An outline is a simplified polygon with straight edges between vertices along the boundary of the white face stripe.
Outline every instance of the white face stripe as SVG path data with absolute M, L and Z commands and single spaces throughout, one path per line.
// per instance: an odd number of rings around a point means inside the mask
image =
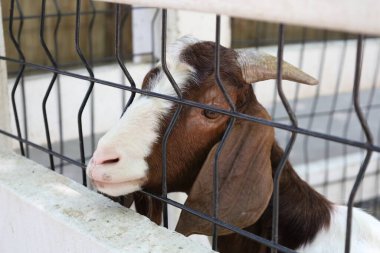
M 173 102 L 153 97 L 145 96 L 137 96 L 118 123 L 113 127 L 99 140 L 97 149 L 112 147 L 118 151 L 119 161 L 115 164 L 105 164 L 95 165 L 90 163 L 87 169 L 87 173 L 91 179 L 99 180 L 102 178 L 110 178 L 109 182 L 98 185 L 98 190 L 113 196 L 123 195 L 140 189 L 143 180 L 138 181 L 140 185 L 136 184 L 136 180 L 145 179 L 148 171 L 148 165 L 144 158 L 149 157 L 153 145 L 157 140 L 159 136 L 159 126 L 161 119 L 168 114 L 173 105 Z M 173 78 L 181 90 L 185 89 L 186 81 L 193 76 L 194 69 L 186 63 L 180 61 L 180 55 L 185 47 L 199 41 L 191 37 L 184 37 L 168 47 L 167 56 L 167 66 Z M 152 78 L 148 86 L 151 91 L 157 93 L 177 97 L 175 90 L 163 71 L 161 70 L 156 77 Z M 131 181 L 131 186 L 124 182 Z

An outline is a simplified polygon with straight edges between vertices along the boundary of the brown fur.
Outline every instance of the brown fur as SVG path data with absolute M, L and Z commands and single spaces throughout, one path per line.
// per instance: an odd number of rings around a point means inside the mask
M 291 249 L 295 249 L 306 243 L 311 242 L 318 231 L 329 226 L 330 220 L 331 203 L 315 191 L 297 175 L 289 162 L 287 162 L 281 177 L 280 184 L 279 243 Z M 253 253 L 270 252 L 270 249 L 238 234 L 231 234 L 233 235 L 221 236 L 218 239 L 219 248 L 220 252 L 246 252 Z M 262 215 L 261 219 L 251 226 L 244 229 L 271 240 L 272 220 L 272 205 L 270 204 Z M 272 159 L 273 176 L 283 152 L 276 142 L 272 148 L 271 161 Z
M 193 184 L 197 179 L 199 172 L 204 164 L 211 149 L 220 141 L 229 118 L 227 116 L 221 115 L 215 119 L 205 118 L 205 113 L 202 109 L 187 107 L 185 105 L 170 136 L 167 151 L 167 179 L 169 192 L 176 191 L 182 191 L 191 194 Z M 280 181 L 279 243 L 290 248 L 294 249 L 312 240 L 321 228 L 329 226 L 331 204 L 297 176 L 289 162 L 287 162 Z M 214 57 L 214 43 L 208 42 L 202 42 L 190 46 L 183 51 L 181 55 L 182 60 L 194 67 L 197 72 L 196 80 L 189 80 L 183 96 L 187 99 L 225 109 L 230 109 L 215 82 L 213 61 Z M 270 119 L 269 115 L 256 99 L 251 86 L 244 81 L 233 50 L 221 47 L 221 77 L 224 85 L 240 112 L 263 118 Z M 239 235 L 226 232 L 218 238 L 220 252 L 267 252 L 269 249 L 253 241 Z M 148 180 L 143 189 L 157 194 L 161 193 L 162 161 L 162 137 L 154 144 L 152 154 L 146 158 L 149 165 Z M 267 203 L 256 222 L 242 226 L 246 230 L 266 238 L 270 239 L 271 231 L 272 209 L 271 202 Z M 139 212 L 146 215 L 159 224 L 161 217 L 156 214 L 161 212 L 161 203 L 139 196 L 137 208 Z M 272 134 L 266 140 L 271 146 L 268 156 L 271 160 L 269 169 L 273 176 L 283 153 L 282 149 L 276 143 Z M 235 155 L 235 159 L 249 159 L 262 151 L 255 149 L 250 150 L 239 150 L 240 154 Z M 161 123 L 160 136 L 163 135 L 176 107 L 171 112 Z M 149 89 L 148 81 L 158 73 L 157 67 L 145 77 L 143 88 Z M 229 192 L 232 201 L 236 193 L 241 191 L 237 188 Z M 243 120 L 238 120 L 235 125 L 243 124 Z M 206 205 L 202 210 L 211 210 Z M 264 135 L 259 130 L 257 136 Z M 258 169 L 259 165 L 255 164 L 253 168 Z M 245 174 L 239 176 L 244 178 Z M 211 201 L 208 205 L 212 205 Z

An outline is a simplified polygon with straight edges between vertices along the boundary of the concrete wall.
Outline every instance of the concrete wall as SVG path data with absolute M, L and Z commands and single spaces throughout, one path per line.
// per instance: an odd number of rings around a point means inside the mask
M 360 33 L 365 34 L 380 35 L 380 25 L 378 22 L 378 11 L 380 8 L 380 2 L 376 0 L 364 0 L 360 1 L 352 0 L 337 0 L 333 1 L 327 0 L 282 0 L 284 1 L 270 0 L 265 1 L 259 0 L 184 0 L 180 1 L 174 0 L 98 0 L 103 1 L 118 3 L 161 8 L 186 10 L 221 14 L 236 17 L 296 25 L 301 25 L 323 29 L 344 31 L 352 33 Z
M 8 88 L 7 69 L 5 61 L 0 61 L 0 129 L 7 131 L 11 131 L 10 119 L 10 115 L 9 110 L 10 102 L 8 94 Z M 2 151 L 10 149 L 11 145 L 10 139 L 1 134 L 0 133 L 0 151 Z M 0 22 L 0 55 L 5 55 L 5 49 L 4 38 L 3 27 Z M 2 20 L 2 8 L 0 2 L 0 21 Z
M 175 232 L 156 225 L 146 218 L 129 209 L 127 209 L 97 193 L 93 192 L 71 180 L 49 170 L 34 162 L 14 154 L 2 152 L 0 156 L 0 225 L 1 229 L 0 244 L 0 253 L 49 253 L 53 252 L 62 253 L 72 252 L 81 253 L 129 252 L 133 253 L 162 252 L 212 252 L 210 249 L 198 243 Z

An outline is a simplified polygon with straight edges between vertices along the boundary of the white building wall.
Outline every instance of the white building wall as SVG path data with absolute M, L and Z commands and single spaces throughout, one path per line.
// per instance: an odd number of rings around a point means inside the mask
M 188 11 L 168 10 L 167 15 L 167 43 L 170 43 L 182 36 L 190 34 L 202 40 L 206 40 L 215 41 L 215 35 L 216 19 L 214 14 L 210 14 Z M 159 10 L 156 19 L 153 19 L 157 9 L 152 8 L 148 9 L 137 9 L 133 11 L 132 19 L 133 45 L 133 53 L 136 54 L 151 52 L 153 46 L 155 53 L 155 57 L 160 60 L 161 56 L 161 29 L 162 21 L 161 10 Z M 231 45 L 231 35 L 230 18 L 226 16 L 221 16 L 221 45 L 228 47 Z M 148 58 L 146 57 L 137 56 L 133 59 L 137 62 Z M 154 45 L 151 44 L 152 40 L 152 35 L 154 35 Z
M 41 106 L 44 94 L 50 82 L 51 74 L 25 76 L 28 120 L 30 140 L 41 144 L 45 143 L 44 127 Z M 61 75 L 62 92 L 64 134 L 65 140 L 78 138 L 77 113 L 88 86 L 88 82 Z M 100 84 L 95 84 L 94 92 L 95 96 L 95 133 L 102 133 L 106 131 L 119 119 L 122 110 L 121 97 L 123 91 Z M 334 90 L 342 51 L 343 42 L 327 42 L 326 58 L 322 77 L 319 84 L 321 96 L 334 94 Z M 380 39 L 372 39 L 366 41 L 362 75 L 361 80 L 361 89 L 370 89 L 373 84 L 373 75 L 375 68 L 376 58 L 380 49 Z M 347 47 L 347 53 L 344 65 L 339 92 L 352 92 L 354 76 L 355 53 L 356 45 L 355 41 L 349 41 Z M 322 43 L 313 43 L 306 45 L 305 52 L 303 70 L 313 76 L 318 77 Z M 58 141 L 58 121 L 56 91 L 55 86 L 48 101 L 48 114 L 52 141 Z M 272 105 L 275 82 L 271 80 L 255 84 L 255 92 L 260 102 L 266 106 Z M 111 64 L 94 68 L 96 78 L 119 83 L 121 78 L 121 69 L 115 64 Z M 145 75 L 150 68 L 150 64 L 138 64 L 128 63 L 127 67 L 135 81 L 137 86 L 140 86 Z M 298 67 L 300 44 L 285 46 L 284 59 Z M 319 86 L 300 85 L 299 99 L 314 97 Z M 284 81 L 283 87 L 288 99 L 292 100 L 297 86 L 294 82 Z M 83 115 L 84 133 L 88 135 L 90 130 L 89 106 L 88 104 Z M 259 49 L 276 56 L 276 47 L 263 47 Z M 78 74 L 87 75 L 85 69 L 69 70 Z M 12 77 L 9 81 L 9 89 L 13 86 L 14 80 Z M 14 120 L 12 118 L 13 131 L 15 134 Z M 19 96 L 17 105 L 22 105 Z M 375 84 L 379 87 L 380 83 Z

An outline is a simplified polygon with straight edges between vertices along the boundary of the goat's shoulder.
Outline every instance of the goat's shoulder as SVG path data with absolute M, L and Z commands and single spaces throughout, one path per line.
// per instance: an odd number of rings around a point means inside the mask
M 347 206 L 334 205 L 331 214 L 331 221 L 330 226 L 321 230 L 312 242 L 299 248 L 296 252 L 306 252 L 310 253 L 331 252 L 333 253 L 338 252 L 344 252 L 345 242 L 346 228 Z M 379 238 L 380 232 L 380 223 L 377 219 L 358 208 L 354 208 L 353 210 L 351 244 L 351 252 L 355 253 L 364 252 L 373 253 L 380 252 L 380 242 Z

